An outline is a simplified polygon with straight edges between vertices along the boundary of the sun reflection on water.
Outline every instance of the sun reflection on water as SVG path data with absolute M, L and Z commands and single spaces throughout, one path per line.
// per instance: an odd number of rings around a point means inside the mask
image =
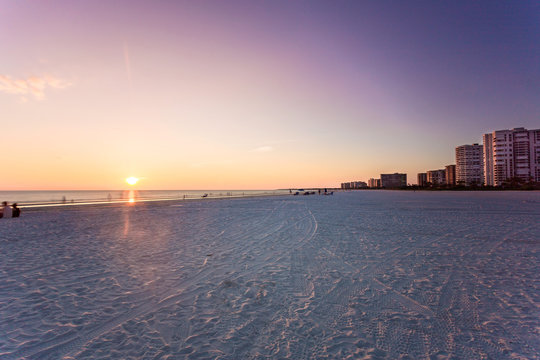
M 138 196 L 138 192 L 135 190 L 125 190 L 122 195 L 122 199 L 123 201 L 127 201 L 128 204 L 131 205 L 137 202 Z
M 135 203 L 135 192 L 132 190 L 130 190 L 128 195 L 129 201 L 130 205 L 131 204 Z

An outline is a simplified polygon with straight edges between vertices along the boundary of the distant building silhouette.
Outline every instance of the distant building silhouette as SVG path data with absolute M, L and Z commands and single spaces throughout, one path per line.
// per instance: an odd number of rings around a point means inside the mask
M 399 173 L 396 173 L 392 174 L 382 174 L 380 175 L 381 187 L 386 188 L 399 188 L 406 187 L 407 185 L 407 174 Z
M 367 183 L 362 181 L 357 181 L 355 185 L 360 189 L 361 188 L 367 188 Z
M 418 173 L 417 176 L 417 180 L 418 186 L 422 187 L 426 187 L 427 185 L 427 173 Z
M 456 184 L 456 165 L 452 165 L 447 165 L 445 168 L 446 185 L 455 186 Z
M 368 181 L 368 187 L 371 188 L 379 188 L 381 187 L 381 183 L 380 179 L 378 179 L 370 178 Z
M 356 189 L 367 188 L 367 186 L 366 182 L 360 181 L 352 181 L 354 182 L 349 182 L 341 183 L 341 189 Z

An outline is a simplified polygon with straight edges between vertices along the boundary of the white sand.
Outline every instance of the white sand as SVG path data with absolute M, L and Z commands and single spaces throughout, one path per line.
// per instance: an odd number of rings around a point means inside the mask
M 540 192 L 499 193 L 385 192 L 364 191 L 324 196 L 279 197 L 175 203 L 77 207 L 23 212 L 20 219 L 0 219 L 0 359 L 123 358 L 168 359 L 323 358 L 421 359 L 540 358 Z

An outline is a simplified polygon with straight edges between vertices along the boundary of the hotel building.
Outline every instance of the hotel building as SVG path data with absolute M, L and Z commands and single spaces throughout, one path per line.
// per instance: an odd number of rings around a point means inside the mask
M 365 182 L 359 181 L 352 181 L 354 182 L 349 182 L 341 183 L 341 189 L 349 190 L 350 189 L 358 189 L 367 188 L 367 184 Z
M 464 145 L 456 147 L 455 151 L 456 157 L 456 183 L 458 184 L 471 185 L 473 184 L 482 185 L 484 182 L 483 153 L 483 145 L 473 144 L 471 145 Z
M 483 152 L 484 180 L 484 184 L 490 186 L 494 186 L 493 161 L 493 133 L 483 134 Z
M 393 173 L 395 174 L 382 174 L 380 175 L 381 187 L 386 188 L 399 188 L 406 187 L 407 185 L 407 174 L 397 173 Z
M 430 170 L 426 172 L 427 176 L 427 183 L 432 185 L 435 186 L 447 184 L 446 183 L 445 169 L 441 169 L 439 170 Z
M 445 168 L 446 185 L 455 186 L 456 184 L 456 165 L 447 165 Z
M 418 173 L 417 176 L 417 180 L 418 186 L 422 187 L 426 187 L 427 185 L 427 173 Z
M 523 128 L 515 128 L 511 130 L 499 130 L 483 135 L 484 165 L 484 171 L 486 179 L 486 185 L 490 185 L 499 186 L 511 178 L 517 178 L 524 182 L 533 181 L 540 182 L 540 129 L 530 130 Z
M 362 181 L 355 181 L 354 184 L 354 188 L 356 189 L 360 189 L 367 188 L 367 183 Z
M 368 187 L 371 188 L 380 188 L 381 186 L 381 184 L 380 179 L 378 179 L 370 178 L 368 181 Z

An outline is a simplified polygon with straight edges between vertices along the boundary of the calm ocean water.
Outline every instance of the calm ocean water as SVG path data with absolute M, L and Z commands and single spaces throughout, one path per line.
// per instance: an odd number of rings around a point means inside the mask
M 63 191 L 59 190 L 53 191 L 0 191 L 0 201 L 16 202 L 22 206 L 33 206 L 57 204 L 74 204 L 104 202 L 129 202 L 150 200 L 171 199 L 189 199 L 200 198 L 206 194 L 208 198 L 248 196 L 271 194 L 286 194 L 289 190 L 97 190 L 79 191 L 67 190 Z

